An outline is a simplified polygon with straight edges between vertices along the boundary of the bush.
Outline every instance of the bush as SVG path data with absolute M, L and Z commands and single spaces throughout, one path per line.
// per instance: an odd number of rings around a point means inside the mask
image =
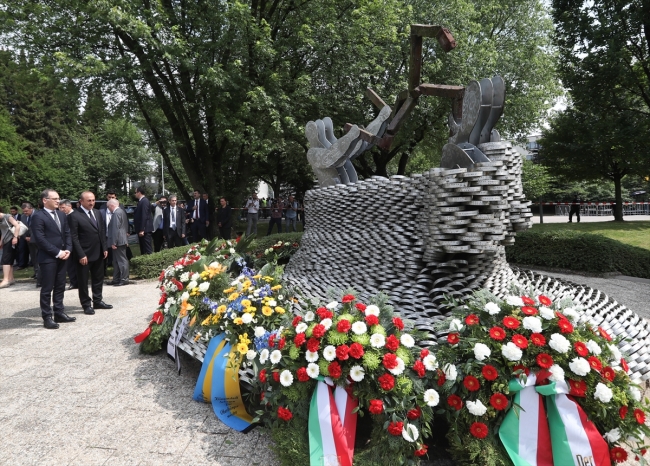
M 616 272 L 626 275 L 643 278 L 650 278 L 650 251 L 640 248 L 624 244 L 615 240 L 599 235 L 566 230 L 540 232 L 536 231 L 529 231 L 518 234 L 514 245 L 506 248 L 507 260 L 512 263 L 530 266 L 550 267 L 597 274 Z
M 171 265 L 178 260 L 189 250 L 190 246 L 183 246 L 170 249 L 165 249 L 159 252 L 147 255 L 142 255 L 132 258 L 130 262 L 130 273 L 137 278 L 145 279 L 158 278 L 162 270 Z

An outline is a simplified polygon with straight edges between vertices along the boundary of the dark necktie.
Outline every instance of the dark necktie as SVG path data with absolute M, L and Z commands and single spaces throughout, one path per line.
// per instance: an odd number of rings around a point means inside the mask
M 87 211 L 88 215 L 92 223 L 97 227 L 97 223 L 96 220 L 92 214 L 92 212 L 91 211 Z
M 51 213 L 56 223 L 59 230 L 60 232 L 61 230 L 61 224 L 58 216 L 56 213 L 56 211 L 52 211 Z

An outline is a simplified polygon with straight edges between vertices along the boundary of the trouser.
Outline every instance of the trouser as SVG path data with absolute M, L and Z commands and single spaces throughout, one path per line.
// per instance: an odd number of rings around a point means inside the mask
M 194 220 L 194 221 L 190 223 L 191 227 L 192 237 L 192 242 L 199 242 L 206 237 L 206 228 L 205 221 L 198 220 Z
M 580 207 L 575 208 L 575 210 L 572 206 L 569 213 L 569 222 L 572 222 L 572 220 L 574 213 L 576 214 L 578 224 L 580 221 Z
M 285 221 L 285 232 L 287 232 L 288 234 L 290 226 L 295 233 L 297 230 L 296 224 L 297 220 L 295 216 L 294 218 L 286 218 Z
M 152 241 L 152 236 L 150 232 L 145 232 L 143 236 L 138 236 L 140 248 L 141 255 L 145 255 L 152 254 L 153 250 Z
M 271 218 L 269 222 L 269 224 L 267 232 L 267 236 L 269 236 L 272 232 L 274 224 L 275 225 L 277 225 L 277 233 L 282 233 L 282 219 L 280 218 Z
M 257 234 L 258 213 L 250 213 L 250 211 L 247 215 L 247 231 L 246 235 L 248 236 L 251 235 L 251 231 L 253 234 Z
M 164 241 L 163 234 L 163 230 L 159 228 L 159 229 L 155 230 L 152 235 L 154 252 L 159 252 L 161 249 Z
M 66 261 L 66 270 L 70 281 L 70 285 L 74 288 L 78 287 L 77 277 L 76 270 L 76 264 L 71 258 Z
M 41 279 L 39 267 L 38 260 L 37 261 L 38 246 L 30 241 L 28 244 L 29 253 L 34 270 L 34 274 L 36 277 L 37 285 L 41 285 Z
M 116 283 L 129 280 L 129 262 L 127 258 L 127 245 L 116 246 L 118 247 L 116 249 L 112 249 L 113 253 L 113 282 Z
M 77 259 L 76 267 L 76 271 L 78 282 L 79 299 L 82 307 L 90 307 L 92 303 L 98 303 L 103 301 L 102 295 L 104 274 L 104 261 L 103 256 L 94 261 L 89 261 L 85 266 L 80 264 Z M 91 278 L 92 302 L 88 290 L 88 281 L 89 277 Z
M 72 259 L 72 257 L 65 261 L 58 259 L 52 262 L 48 262 L 40 264 L 40 270 L 42 274 L 42 286 L 40 292 L 40 306 L 43 319 L 49 317 L 53 317 L 53 314 L 62 314 L 64 310 L 63 302 L 65 290 L 65 280 L 66 266 Z
M 24 237 L 20 237 L 16 246 L 17 255 L 16 262 L 16 266 L 25 268 L 28 267 L 30 260 L 30 253 L 27 242 Z
M 169 229 L 168 232 L 167 242 L 169 248 L 178 247 L 183 245 L 183 238 L 179 235 L 178 234 L 176 230 L 173 230 Z
M 231 239 L 231 226 L 225 226 L 223 227 L 219 227 L 219 235 L 221 239 L 227 240 Z

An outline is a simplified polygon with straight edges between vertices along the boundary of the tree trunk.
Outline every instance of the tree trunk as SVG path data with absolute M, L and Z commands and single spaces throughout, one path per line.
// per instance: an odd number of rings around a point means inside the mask
M 621 183 L 623 176 L 616 174 L 613 179 L 615 187 L 615 200 L 616 204 L 614 210 L 614 221 L 624 221 L 623 216 L 622 188 Z

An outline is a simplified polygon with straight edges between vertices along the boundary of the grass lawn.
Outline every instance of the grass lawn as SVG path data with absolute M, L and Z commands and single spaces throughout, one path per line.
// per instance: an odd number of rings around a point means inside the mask
M 563 223 L 559 224 L 555 223 L 537 224 L 533 225 L 532 230 L 538 232 L 568 230 L 601 235 L 618 241 L 622 243 L 650 250 L 650 221 L 635 221 L 617 222 L 611 221 L 609 222 L 581 223 Z

